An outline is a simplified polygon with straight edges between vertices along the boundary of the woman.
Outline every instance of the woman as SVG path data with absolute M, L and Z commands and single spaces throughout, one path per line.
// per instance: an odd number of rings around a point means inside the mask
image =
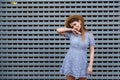
M 66 19 L 65 24 L 66 28 L 62 27 L 61 28 L 57 28 L 56 31 L 61 35 L 65 36 L 65 37 L 70 39 L 70 46 L 68 51 L 63 61 L 62 67 L 61 67 L 60 71 L 61 73 L 66 75 L 66 79 L 69 80 L 73 80 L 77 79 L 82 80 L 87 80 L 88 76 L 92 73 L 93 68 L 94 56 L 94 48 L 95 44 L 93 34 L 89 32 L 88 31 L 85 27 L 84 24 L 84 18 L 82 16 L 78 15 L 72 15 L 70 16 Z M 89 65 L 87 62 L 87 50 L 89 48 L 90 58 Z

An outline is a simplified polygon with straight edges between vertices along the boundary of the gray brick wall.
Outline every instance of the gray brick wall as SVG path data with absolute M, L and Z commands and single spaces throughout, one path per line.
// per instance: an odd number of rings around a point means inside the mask
M 89 79 L 90 80 L 119 80 L 120 74 L 120 0 L 65 0 L 14 0 L 0 0 L 0 55 L 0 80 L 65 80 L 65 76 L 64 75 L 60 75 L 59 70 L 61 66 L 62 62 L 63 59 L 68 49 L 69 45 L 69 40 L 62 36 L 56 33 L 55 29 L 59 27 L 64 27 L 64 22 L 66 18 L 67 17 L 72 14 L 76 13 L 82 15 L 85 19 L 85 24 L 86 28 L 94 34 L 96 44 L 95 49 L 95 55 L 94 68 L 93 73 Z M 88 51 L 88 56 L 89 54 L 89 49 Z M 88 58 L 89 60 L 89 55 Z

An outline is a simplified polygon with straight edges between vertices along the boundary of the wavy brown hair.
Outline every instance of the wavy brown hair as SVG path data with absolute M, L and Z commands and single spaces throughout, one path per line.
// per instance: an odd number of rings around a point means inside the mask
M 67 28 L 73 28 L 70 26 L 70 22 L 71 23 L 75 21 L 77 21 L 77 23 L 80 19 L 81 23 L 80 26 L 81 24 L 81 29 L 78 31 L 81 32 L 82 37 L 82 41 L 86 40 L 85 39 L 85 32 L 89 31 L 85 28 L 84 23 L 84 18 L 80 15 L 74 14 L 76 15 L 71 15 L 68 17 L 67 18 L 65 22 L 66 29 Z

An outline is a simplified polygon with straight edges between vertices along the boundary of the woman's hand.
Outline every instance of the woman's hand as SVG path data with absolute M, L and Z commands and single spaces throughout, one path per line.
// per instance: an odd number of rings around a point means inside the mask
M 76 34 L 82 34 L 80 32 L 74 29 L 72 29 L 73 34 L 76 36 L 78 35 Z
M 88 66 L 87 71 L 88 74 L 92 74 L 93 67 L 92 66 Z

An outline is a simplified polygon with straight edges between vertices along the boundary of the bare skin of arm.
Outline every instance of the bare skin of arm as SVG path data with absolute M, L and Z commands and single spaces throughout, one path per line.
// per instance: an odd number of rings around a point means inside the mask
M 57 28 L 56 31 L 61 35 L 65 35 L 66 31 L 71 31 L 76 35 L 81 33 L 76 30 L 72 28 L 71 28 L 59 27 L 61 28 Z
M 94 57 L 94 46 L 90 46 L 90 51 L 89 49 L 90 53 L 90 60 L 87 72 L 89 74 L 91 74 L 93 69 Z

